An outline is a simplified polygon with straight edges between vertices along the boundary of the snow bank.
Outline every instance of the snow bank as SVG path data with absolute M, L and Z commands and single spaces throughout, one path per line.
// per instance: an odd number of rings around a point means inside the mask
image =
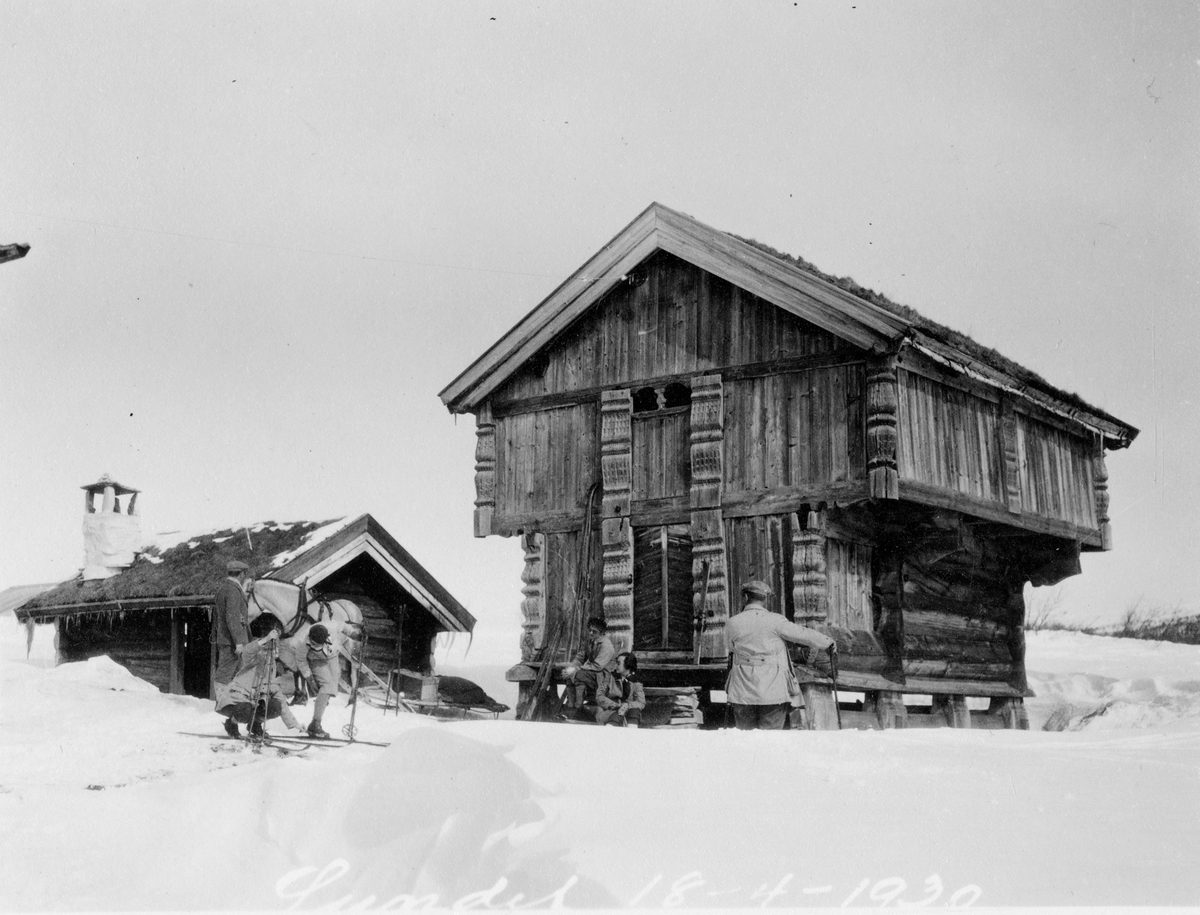
M 0 663 L 0 819 L 0 910 L 356 909 L 466 907 L 696 908 L 875 906 L 887 902 L 984 905 L 1193 905 L 1200 897 L 1200 875 L 1192 859 L 1200 841 L 1200 718 L 1183 703 L 1168 724 L 1141 717 L 1132 728 L 1120 718 L 1063 733 L 930 730 L 859 732 L 629 731 L 508 721 L 441 722 L 364 707 L 356 715 L 361 737 L 392 745 L 316 748 L 297 758 L 255 753 L 239 742 L 183 736 L 180 731 L 216 733 L 220 723 L 207 701 L 162 695 L 104 659 L 47 670 L 6 659 Z M 1164 695 L 1195 696 L 1197 649 L 1132 643 L 1095 645 L 1084 637 L 1042 638 L 1030 638 L 1029 660 L 1039 687 L 1060 687 L 1042 706 L 1099 697 L 1102 688 L 1131 708 L 1152 708 Z M 348 722 L 349 711 L 339 699 L 326 716 L 334 733 Z
M 1185 728 L 1200 719 L 1200 647 L 1148 640 L 1136 640 L 1054 631 L 1032 633 L 1028 638 L 1027 667 L 1036 698 L 1027 701 L 1032 726 L 1054 731 L 1089 729 L 1113 730 L 1133 728 L 1172 727 L 1179 721 Z

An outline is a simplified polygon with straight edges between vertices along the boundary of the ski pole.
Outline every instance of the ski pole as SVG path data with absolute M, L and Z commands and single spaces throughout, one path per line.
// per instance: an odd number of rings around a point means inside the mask
M 837 689 L 837 677 L 838 673 L 836 641 L 829 648 L 833 697 L 839 730 L 841 729 L 842 725 L 840 713 L 840 704 Z
M 362 639 L 355 662 L 354 679 L 351 694 L 351 705 L 352 709 L 350 723 L 343 727 L 343 733 L 352 743 L 356 734 L 355 720 L 357 709 L 359 686 L 361 675 L 363 657 L 368 639 L 368 635 L 364 628 Z

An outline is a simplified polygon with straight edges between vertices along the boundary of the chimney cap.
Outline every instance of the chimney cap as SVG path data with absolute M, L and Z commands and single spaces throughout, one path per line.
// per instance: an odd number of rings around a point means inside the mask
M 140 493 L 140 490 L 125 486 L 117 482 L 113 481 L 109 475 L 105 472 L 97 482 L 79 487 L 90 493 L 102 494 L 106 488 L 111 486 L 114 490 L 117 496 Z

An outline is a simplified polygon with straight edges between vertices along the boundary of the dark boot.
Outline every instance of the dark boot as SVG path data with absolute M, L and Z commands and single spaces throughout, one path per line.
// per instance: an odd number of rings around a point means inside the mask
M 265 736 L 264 726 L 266 715 L 266 703 L 260 701 L 257 705 L 249 727 L 249 732 L 252 737 L 261 738 Z
M 311 737 L 318 739 L 327 739 L 330 737 L 329 733 L 325 731 L 319 722 L 314 721 L 307 727 L 307 734 Z
M 232 717 L 227 717 L 224 722 L 224 728 L 226 733 L 231 737 L 239 737 L 241 736 L 238 724 Z

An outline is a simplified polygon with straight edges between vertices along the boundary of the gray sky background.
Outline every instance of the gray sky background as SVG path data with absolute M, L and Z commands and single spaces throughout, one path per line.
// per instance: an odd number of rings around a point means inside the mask
M 27 259 L 0 266 L 0 461 L 0 587 L 70 577 L 82 562 L 80 486 L 106 472 L 139 489 L 145 527 L 153 531 L 372 513 L 480 618 L 480 636 L 514 651 L 522 560 L 516 540 L 472 538 L 474 423 L 448 415 L 435 394 L 652 200 L 811 260 L 973 336 L 1143 430 L 1131 449 L 1109 456 L 1115 552 L 1085 556 L 1084 573 L 1063 588 L 1064 609 L 1079 619 L 1110 620 L 1132 605 L 1200 608 L 1197 533 L 1200 499 L 1196 292 L 1200 265 L 1200 13 L 1195 3 L 771 3 L 105 4 L 8 2 L 0 32 L 0 241 L 33 244 Z

